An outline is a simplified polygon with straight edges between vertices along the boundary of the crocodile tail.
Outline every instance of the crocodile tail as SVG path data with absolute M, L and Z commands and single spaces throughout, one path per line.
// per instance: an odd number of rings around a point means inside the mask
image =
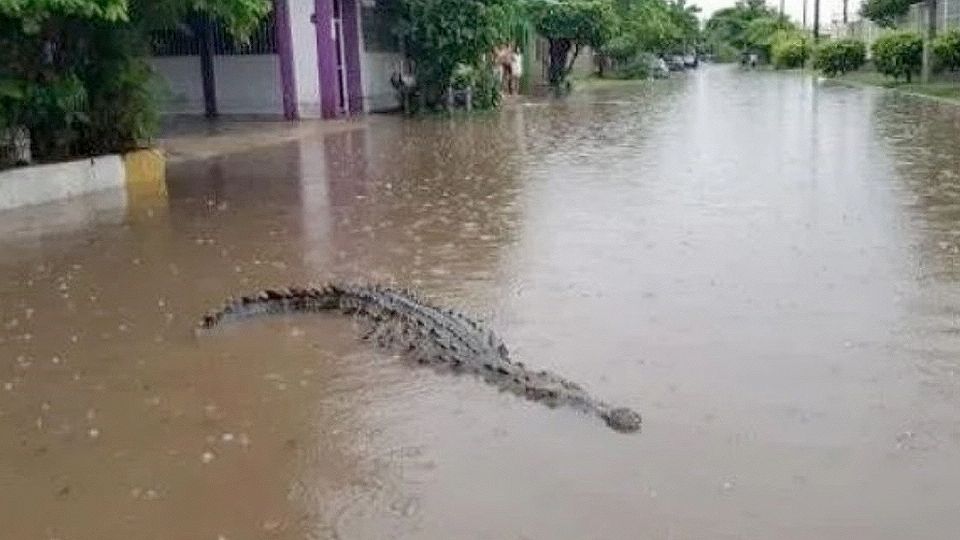
M 340 286 L 333 284 L 327 284 L 321 287 L 294 287 L 282 289 L 264 289 L 252 295 L 228 299 L 220 308 L 206 314 L 197 325 L 200 330 L 208 330 L 219 326 L 222 322 L 267 314 L 282 314 L 311 313 L 339 309 L 345 290 Z

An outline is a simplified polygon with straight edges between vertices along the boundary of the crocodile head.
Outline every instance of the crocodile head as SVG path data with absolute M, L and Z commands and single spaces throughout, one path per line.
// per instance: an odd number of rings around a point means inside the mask
M 608 426 L 617 431 L 623 433 L 630 433 L 638 431 L 641 426 L 641 418 L 640 414 L 628 408 L 623 407 L 621 408 L 615 408 L 605 412 L 601 415 Z

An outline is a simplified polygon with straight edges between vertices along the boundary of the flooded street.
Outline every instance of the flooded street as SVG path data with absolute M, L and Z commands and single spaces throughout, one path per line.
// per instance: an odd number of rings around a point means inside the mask
M 960 520 L 960 109 L 886 92 L 821 84 L 802 74 L 747 73 L 728 67 L 708 66 L 668 81 L 593 85 L 564 101 L 514 103 L 500 113 L 450 118 L 370 117 L 351 128 L 170 168 L 167 199 L 111 194 L 0 215 L 0 539 L 360 539 L 373 538 L 566 539 L 953 539 Z M 415 288 L 432 301 L 477 315 L 499 332 L 517 360 L 563 374 L 603 398 L 643 413 L 641 434 L 616 434 L 594 418 L 517 399 L 474 379 L 415 369 L 357 340 L 349 318 L 332 316 L 254 319 L 205 337 L 192 333 L 199 316 L 227 297 L 270 286 L 329 280 L 385 282 Z

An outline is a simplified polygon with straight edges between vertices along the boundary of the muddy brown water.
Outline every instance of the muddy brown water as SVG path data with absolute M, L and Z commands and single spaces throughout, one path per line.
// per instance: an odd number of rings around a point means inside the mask
M 563 102 L 536 101 L 468 119 L 371 118 L 351 129 L 205 161 L 177 164 L 170 172 L 169 199 L 122 204 L 122 193 L 0 214 L 0 539 L 583 538 L 718 539 L 953 539 L 960 525 L 960 125 L 959 110 L 888 93 L 820 84 L 806 76 L 708 67 L 668 82 L 592 87 Z M 478 381 L 415 370 L 354 340 L 350 322 L 331 317 L 254 320 L 199 339 L 191 333 L 196 317 L 223 297 L 267 285 L 328 279 L 387 281 L 417 288 L 432 300 L 480 315 L 500 332 L 519 360 L 563 373 L 605 399 L 639 409 L 645 417 L 642 434 L 617 435 L 594 419 L 502 395 Z

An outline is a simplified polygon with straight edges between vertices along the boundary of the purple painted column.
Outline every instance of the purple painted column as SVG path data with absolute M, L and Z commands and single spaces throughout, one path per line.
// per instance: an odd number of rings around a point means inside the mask
M 315 8 L 314 21 L 317 37 L 317 51 L 320 86 L 321 112 L 323 118 L 334 118 L 338 116 L 337 105 L 338 88 L 337 71 L 337 54 L 332 21 L 333 11 L 332 0 L 315 0 Z
M 362 88 L 360 51 L 361 43 L 359 27 L 359 6 L 357 0 L 342 0 L 342 9 L 344 52 L 346 67 L 346 74 L 348 94 L 348 107 L 350 115 L 363 114 L 363 92 Z
M 288 0 L 274 0 L 275 31 L 277 42 L 277 49 L 280 71 L 284 118 L 288 120 L 299 120 L 299 112 L 295 73 L 293 63 L 293 49 Z

